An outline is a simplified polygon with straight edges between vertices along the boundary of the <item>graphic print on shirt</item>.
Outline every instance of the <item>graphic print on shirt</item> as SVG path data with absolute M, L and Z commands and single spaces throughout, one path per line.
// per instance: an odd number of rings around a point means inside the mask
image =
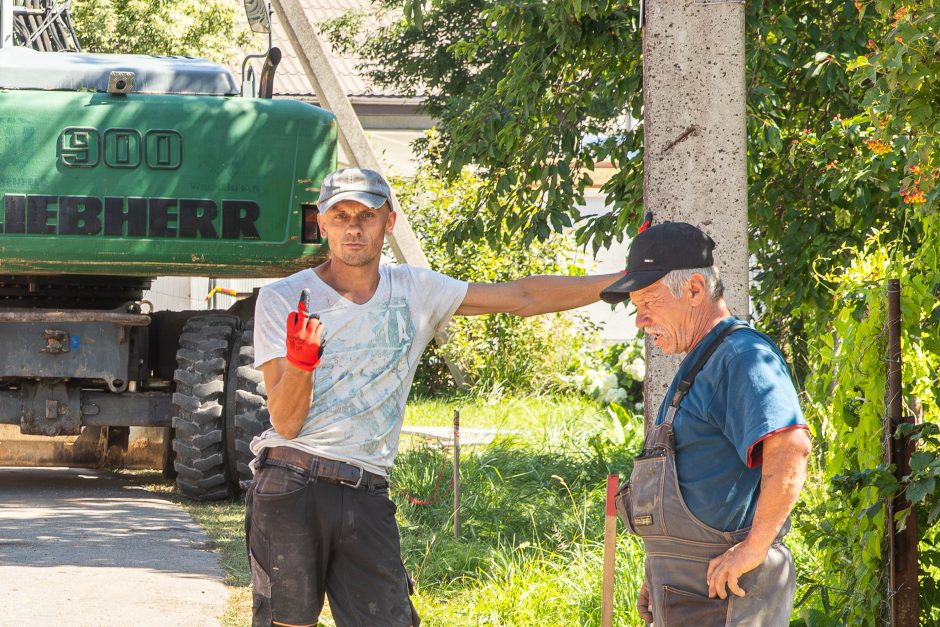
M 315 387 L 313 413 L 323 417 L 344 417 L 330 426 L 318 420 L 323 431 L 334 431 L 329 439 L 338 444 L 356 444 L 370 455 L 384 456 L 389 453 L 390 443 L 386 436 L 396 428 L 401 416 L 401 397 L 407 386 L 403 385 L 409 373 L 408 354 L 416 332 L 407 301 L 400 297 L 390 298 L 387 306 L 368 307 L 355 315 L 330 320 L 335 332 L 342 332 L 345 342 L 332 353 L 328 337 L 324 343 L 323 363 L 330 366 L 318 369 Z M 327 311 L 323 317 L 332 318 Z

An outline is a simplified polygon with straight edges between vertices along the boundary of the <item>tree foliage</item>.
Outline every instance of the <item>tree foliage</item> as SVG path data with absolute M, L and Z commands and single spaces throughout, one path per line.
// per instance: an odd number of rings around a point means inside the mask
M 352 19 L 326 25 L 335 43 L 348 50 L 355 49 L 371 61 L 366 65 L 374 81 L 406 93 L 427 94 L 427 111 L 439 120 L 437 128 L 441 135 L 440 171 L 452 181 L 471 163 L 485 172 L 478 198 L 448 224 L 449 241 L 506 240 L 517 232 L 524 241 L 542 240 L 581 221 L 576 205 L 583 202 L 584 189 L 591 182 L 589 172 L 598 161 L 610 160 L 619 170 L 601 189 L 619 212 L 593 220 L 582 228 L 581 237 L 599 246 L 621 238 L 625 228 L 639 216 L 642 177 L 640 108 L 642 104 L 640 42 L 636 29 L 637 7 L 613 1 L 554 0 L 522 3 L 479 0 L 446 0 L 428 5 L 398 0 L 381 0 L 380 10 L 404 11 L 411 16 L 374 31 L 363 40 Z
M 451 244 L 488 237 L 492 242 L 519 232 L 526 241 L 542 239 L 575 223 L 581 243 L 597 248 L 630 233 L 640 221 L 642 194 L 642 64 L 636 5 L 605 1 L 551 0 L 541 3 L 473 0 L 408 1 L 378 0 L 378 12 L 401 11 L 404 17 L 364 36 L 349 18 L 328 28 L 336 44 L 361 52 L 373 81 L 410 94 L 428 94 L 428 111 L 437 119 L 442 141 L 439 171 L 452 180 L 471 163 L 485 174 L 478 199 L 445 227 Z M 891 28 L 882 15 L 850 0 L 754 1 L 746 6 L 749 199 L 757 305 L 764 328 L 783 343 L 802 374 L 806 372 L 806 338 L 815 332 L 815 320 L 825 325 L 829 286 L 805 277 L 823 276 L 849 259 L 835 252 L 863 243 L 872 229 L 901 231 L 891 201 L 898 198 L 902 183 L 893 155 L 875 154 L 866 143 L 876 134 L 863 105 L 866 88 L 850 80 L 849 67 Z M 597 216 L 581 216 L 577 211 L 594 165 L 608 159 L 617 172 L 602 188 L 612 212 Z
M 817 539 L 825 563 L 844 564 L 838 575 L 821 577 L 820 585 L 837 590 L 837 618 L 847 623 L 874 624 L 887 613 L 886 597 L 871 590 L 886 590 L 884 525 L 886 500 L 902 495 L 917 507 L 921 575 L 920 580 L 922 623 L 935 625 L 940 619 L 940 587 L 938 583 L 940 520 L 940 440 L 937 436 L 940 411 L 940 217 L 937 213 L 940 124 L 935 113 L 940 105 L 940 16 L 930 2 L 912 2 L 901 6 L 880 0 L 856 4 L 861 20 L 866 13 L 882 26 L 881 34 L 867 43 L 867 52 L 846 63 L 853 87 L 863 90 L 860 111 L 851 121 L 863 130 L 852 167 L 841 167 L 871 181 L 880 181 L 892 220 L 861 244 L 843 249 L 851 256 L 844 267 L 833 266 L 820 283 L 830 287 L 829 323 L 809 338 L 809 354 L 814 366 L 806 388 L 814 398 L 821 440 L 839 443 L 826 449 L 823 468 L 833 494 L 819 503 L 814 516 L 825 522 Z M 887 323 L 885 282 L 890 278 L 900 279 L 902 290 L 902 352 L 905 413 L 918 415 L 921 425 L 899 429 L 892 437 L 909 439 L 917 446 L 908 475 L 896 479 L 895 467 L 883 464 L 882 437 L 886 398 L 885 331 Z
M 71 5 L 75 29 L 83 50 L 97 52 L 202 57 L 221 62 L 230 61 L 237 57 L 240 49 L 252 47 L 251 37 L 243 16 L 244 10 L 240 0 L 74 0 Z

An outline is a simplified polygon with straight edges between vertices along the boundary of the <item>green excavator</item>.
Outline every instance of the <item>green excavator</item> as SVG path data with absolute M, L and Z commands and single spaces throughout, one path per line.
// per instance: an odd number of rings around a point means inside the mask
M 253 296 L 238 301 L 227 311 L 152 311 L 143 297 L 153 280 L 160 276 L 261 278 L 280 277 L 317 262 L 327 252 L 317 229 L 315 204 L 321 181 L 336 165 L 336 123 L 333 114 L 304 102 L 270 98 L 280 52 L 269 46 L 261 72 L 238 81 L 225 66 L 196 58 L 81 53 L 65 5 L 51 0 L 0 0 L 0 465 L 102 465 L 115 449 L 126 448 L 131 427 L 162 429 L 160 462 L 185 497 L 207 500 L 233 497 L 250 474 L 250 440 L 269 425 L 261 374 L 252 367 Z M 270 30 L 270 11 L 256 0 L 245 0 L 251 25 Z

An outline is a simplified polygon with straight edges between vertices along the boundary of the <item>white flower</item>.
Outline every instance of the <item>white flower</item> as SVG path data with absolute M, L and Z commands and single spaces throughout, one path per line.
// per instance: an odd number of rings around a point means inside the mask
M 602 401 L 605 403 L 622 403 L 628 396 L 627 391 L 619 387 L 609 389 L 605 392 Z
M 608 391 L 619 387 L 619 383 L 616 373 L 609 372 L 603 375 L 600 386 L 598 391 L 602 394 L 606 394 Z
M 599 391 L 603 383 L 603 373 L 593 370 L 589 370 L 584 374 L 583 383 L 585 391 L 590 394 L 594 394 Z
M 646 372 L 645 362 L 639 357 L 623 369 L 625 374 L 635 381 L 644 381 Z
M 628 367 L 631 362 L 631 351 L 625 348 L 620 354 L 618 358 L 617 366 L 620 370 L 624 370 Z

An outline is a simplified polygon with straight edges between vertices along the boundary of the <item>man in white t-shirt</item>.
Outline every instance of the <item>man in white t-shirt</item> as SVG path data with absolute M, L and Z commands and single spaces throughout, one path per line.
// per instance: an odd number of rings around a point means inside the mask
M 409 598 L 410 580 L 402 564 L 394 504 L 388 497 L 388 474 L 394 463 L 406 401 L 422 351 L 453 315 L 474 315 L 504 312 L 525 316 L 565 310 L 593 303 L 617 275 L 585 277 L 537 276 L 499 284 L 469 284 L 423 268 L 380 265 L 384 237 L 394 229 L 396 215 L 389 206 L 390 189 L 379 173 L 362 169 L 336 170 L 324 180 L 318 201 L 320 230 L 329 243 L 330 259 L 261 289 L 255 311 L 255 365 L 264 375 L 272 427 L 253 441 L 255 477 L 246 500 L 246 524 L 254 594 L 253 626 L 315 626 L 326 594 L 338 626 L 417 626 L 420 621 Z

